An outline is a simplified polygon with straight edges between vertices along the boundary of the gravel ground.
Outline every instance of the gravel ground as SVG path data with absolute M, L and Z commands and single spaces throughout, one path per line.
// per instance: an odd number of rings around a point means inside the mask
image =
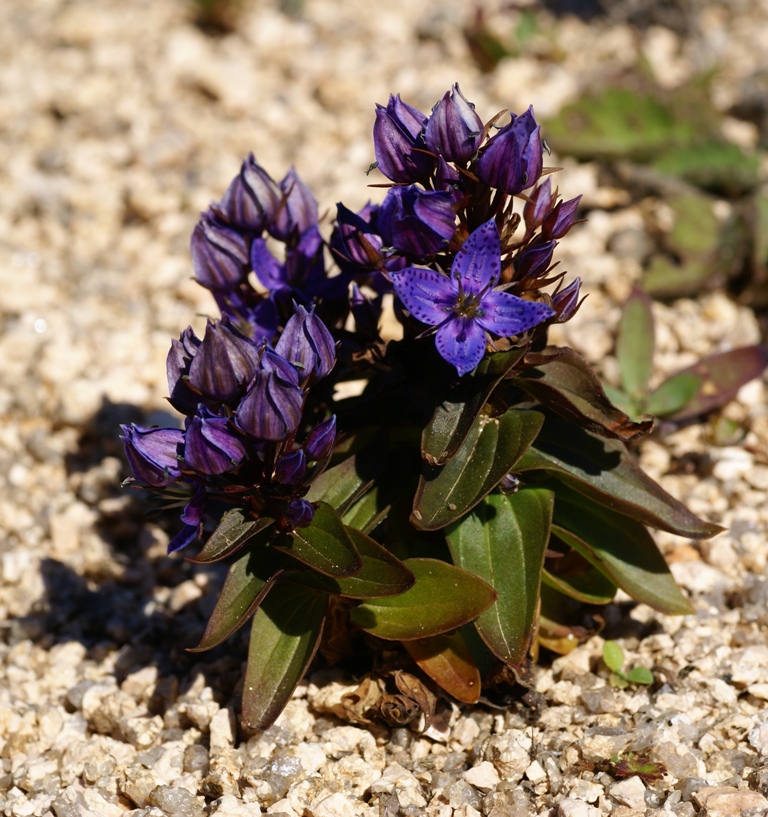
M 198 30 L 183 0 L 29 0 L 0 4 L 0 413 L 0 810 L 8 816 L 281 815 L 285 817 L 466 817 L 768 814 L 768 598 L 765 490 L 768 486 L 768 413 L 765 380 L 747 385 L 725 413 L 749 429 L 743 446 L 712 448 L 702 425 L 642 447 L 643 465 L 696 512 L 726 527 L 726 532 L 704 544 L 659 537 L 696 614 L 674 619 L 622 600 L 607 609 L 605 636 L 620 641 L 630 663 L 654 669 L 653 687 L 611 688 L 598 637 L 535 672 L 536 705 L 457 707 L 444 700 L 428 732 L 345 721 L 339 700 L 357 681 L 336 670 L 320 669 L 302 685 L 274 728 L 247 739 L 236 731 L 243 638 L 203 655 L 188 654 L 212 605 L 218 573 L 164 556 L 173 517 L 144 521 L 142 505 L 118 484 L 126 475 L 116 431 L 119 422 L 164 423 L 164 361 L 170 340 L 191 321 L 199 330 L 213 303 L 190 279 L 188 238 L 200 210 L 220 196 L 249 150 L 277 178 L 293 163 L 328 210 L 340 199 L 355 209 L 382 191 L 367 189 L 374 101 L 385 102 L 391 90 L 426 111 L 456 79 L 483 115 L 534 104 L 538 115 L 552 114 L 602 75 L 627 68 L 640 48 L 660 84 L 671 85 L 716 64 L 715 100 L 726 111 L 768 71 L 767 1 L 692 4 L 616 3 L 608 17 L 549 16 L 526 51 L 483 75 L 472 60 L 460 29 L 475 12 L 459 0 L 390 0 L 372 9 L 360 0 L 308 0 L 294 17 L 269 0 L 249 3 L 235 32 L 214 38 Z M 609 253 L 613 236 L 643 226 L 639 212 L 603 182 L 595 166 L 564 161 L 558 184 L 567 198 L 584 192 L 590 218 L 564 241 L 560 258 L 583 279 L 591 297 L 560 338 L 609 370 L 619 305 L 641 272 L 637 255 Z M 718 292 L 657 308 L 660 376 L 700 355 L 760 340 L 755 315 Z M 631 751 L 667 766 L 661 780 L 611 776 L 608 760 Z M 488 24 L 509 32 L 518 12 L 488 3 Z M 757 128 L 727 119 L 728 131 L 754 145 Z

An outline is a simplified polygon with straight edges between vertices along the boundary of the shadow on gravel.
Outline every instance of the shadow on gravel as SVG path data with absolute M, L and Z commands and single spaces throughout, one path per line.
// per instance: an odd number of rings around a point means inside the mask
M 573 15 L 587 22 L 603 19 L 615 24 L 624 23 L 640 30 L 645 30 L 652 26 L 658 26 L 670 29 L 681 36 L 686 36 L 697 24 L 697 16 L 700 12 L 700 6 L 692 0 L 541 0 L 541 6 L 557 17 Z

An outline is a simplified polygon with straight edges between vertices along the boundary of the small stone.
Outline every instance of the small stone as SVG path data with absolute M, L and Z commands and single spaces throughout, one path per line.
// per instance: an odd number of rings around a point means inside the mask
M 161 716 L 157 715 L 153 717 L 141 716 L 120 719 L 118 725 L 119 731 L 126 741 L 130 743 L 138 749 L 146 749 L 154 744 L 162 731 L 164 724 Z
M 598 809 L 581 800 L 565 799 L 558 804 L 557 813 L 557 817 L 601 817 L 602 812 Z
M 150 793 L 149 800 L 150 804 L 154 805 L 163 810 L 166 814 L 181 817 L 202 817 L 204 813 L 203 805 L 194 795 L 184 788 L 164 786 L 159 786 Z
M 462 775 L 465 781 L 481 791 L 486 792 L 490 791 L 498 785 L 500 779 L 497 771 L 492 763 L 488 761 L 483 761 L 482 763 L 468 770 Z
M 305 813 L 306 817 L 356 817 L 357 811 L 352 800 L 342 793 L 338 792 L 325 798 L 318 803 L 305 809 Z
M 706 808 L 708 814 L 719 817 L 738 817 L 748 810 L 755 809 L 768 810 L 768 799 L 759 792 L 747 790 L 741 790 L 731 786 L 707 786 L 700 789 L 694 796 L 694 800 L 699 807 Z
M 525 771 L 525 777 L 530 781 L 535 784 L 542 782 L 547 779 L 547 773 L 541 765 L 538 760 L 534 760 L 531 764 Z
M 638 776 L 633 776 L 612 785 L 609 791 L 610 795 L 620 803 L 634 809 L 640 810 L 646 808 L 645 797 L 646 788 L 642 780 Z
M 491 762 L 503 780 L 515 783 L 519 781 L 530 764 L 530 738 L 516 731 L 511 730 L 490 738 L 482 745 L 481 757 Z

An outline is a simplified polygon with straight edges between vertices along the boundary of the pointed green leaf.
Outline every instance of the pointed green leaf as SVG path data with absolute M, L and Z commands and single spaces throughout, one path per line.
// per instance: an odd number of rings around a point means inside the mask
M 549 537 L 553 500 L 551 490 L 536 488 L 525 488 L 512 495 L 491 494 L 467 516 L 450 527 L 447 536 L 454 562 L 459 566 L 484 579 L 499 594 L 495 604 L 478 618 L 475 625 L 482 638 L 494 654 L 508 665 L 516 665 L 523 661 L 531 643 L 538 605 L 543 559 Z
M 682 594 L 654 540 L 643 525 L 624 515 L 590 502 L 576 492 L 561 487 L 556 490 L 553 531 L 562 541 L 572 547 L 632 597 L 664 613 L 679 614 L 692 612 L 692 606 Z
M 526 359 L 536 364 L 524 370 L 514 381 L 521 389 L 561 416 L 595 433 L 624 440 L 631 440 L 647 434 L 653 425 L 651 420 L 635 422 L 610 402 L 599 379 L 587 361 L 572 349 L 563 346 Z
M 699 376 L 691 372 L 680 372 L 666 379 L 649 395 L 645 403 L 645 411 L 655 416 L 666 417 L 681 411 L 693 400 L 699 390 L 702 381 Z
M 423 430 L 421 443 L 422 455 L 430 465 L 442 465 L 456 455 L 471 429 L 484 405 L 498 383 L 519 361 L 527 350 L 527 346 L 486 356 L 474 371 L 459 379 L 450 390 L 445 400 L 436 407 L 432 418 Z
M 557 474 L 560 480 L 594 501 L 615 509 L 653 527 L 696 539 L 712 537 L 723 529 L 719 526 L 702 520 L 669 494 L 643 471 L 621 441 L 600 437 L 565 421 L 549 416 L 534 445 L 528 449 L 515 466 L 515 472 L 543 469 Z
M 619 364 L 622 386 L 625 392 L 635 398 L 643 396 L 647 391 L 649 382 L 652 374 L 655 343 L 655 330 L 650 298 L 636 286 L 625 303 L 620 321 L 616 346 L 616 356 Z
M 350 612 L 351 620 L 360 628 L 380 638 L 387 640 L 413 640 L 450 631 L 476 618 L 486 610 L 496 598 L 496 593 L 488 584 L 478 577 L 448 563 L 433 559 L 407 559 L 405 564 L 412 572 L 416 580 L 414 585 L 403 594 L 361 604 Z
M 613 387 L 608 384 L 603 384 L 603 388 L 608 399 L 619 409 L 625 413 L 631 418 L 637 418 L 642 412 L 640 408 L 635 401 L 621 390 L 617 388 Z
M 274 722 L 290 698 L 296 686 L 304 674 L 318 647 L 323 628 L 327 605 L 327 595 L 287 582 L 276 585 L 264 601 L 253 620 L 243 692 L 242 723 L 246 729 L 266 729 Z
M 240 628 L 254 612 L 270 589 L 281 571 L 268 547 L 252 548 L 244 553 L 231 565 L 214 609 L 198 646 L 188 651 L 195 652 L 211 649 L 221 643 Z
M 423 530 L 436 530 L 460 518 L 496 486 L 536 438 L 543 420 L 542 415 L 534 410 L 510 410 L 497 419 L 479 415 L 457 455 L 442 467 L 425 465 L 415 498 L 412 522 L 414 526 Z
M 723 405 L 733 399 L 741 387 L 751 380 L 760 376 L 768 364 L 768 343 L 739 348 L 707 357 L 680 373 L 685 374 L 689 373 L 699 377 L 700 386 L 696 394 L 683 409 L 675 413 L 672 418 L 677 421 L 699 416 Z
M 624 653 L 622 648 L 616 641 L 605 641 L 603 645 L 603 659 L 607 667 L 612 671 L 616 673 L 621 673 L 625 659 Z
M 644 667 L 636 667 L 624 674 L 624 678 L 631 683 L 637 684 L 648 685 L 653 684 L 655 680 L 653 672 L 649 669 Z
M 363 563 L 347 530 L 337 512 L 325 502 L 319 502 L 312 521 L 308 526 L 294 529 L 290 534 L 285 534 L 274 541 L 276 549 L 289 555 L 325 575 L 338 577 L 351 576 L 362 569 Z
M 342 515 L 342 520 L 346 526 L 360 530 L 365 533 L 369 533 L 374 530 L 387 518 L 389 511 L 389 505 L 379 509 L 380 490 L 379 485 L 375 485 L 354 502 Z
M 551 569 L 544 568 L 542 576 L 543 583 L 576 600 L 591 604 L 606 604 L 613 600 L 616 593 L 616 585 L 607 578 L 598 570 L 572 549 L 568 548 L 566 553 L 546 564 L 551 564 Z
M 218 561 L 230 556 L 250 541 L 253 537 L 273 524 L 275 519 L 265 517 L 254 519 L 242 508 L 233 508 L 224 514 L 218 526 L 209 537 L 200 552 L 194 557 L 190 557 L 186 560 L 195 563 L 209 563 Z
M 414 575 L 403 562 L 395 557 L 385 548 L 370 537 L 358 530 L 348 527 L 347 531 L 363 561 L 363 567 L 358 573 L 348 577 L 335 577 L 325 576 L 313 571 L 303 571 L 291 579 L 304 584 L 321 589 L 327 592 L 360 599 L 386 597 L 400 594 L 408 590 L 415 582 Z

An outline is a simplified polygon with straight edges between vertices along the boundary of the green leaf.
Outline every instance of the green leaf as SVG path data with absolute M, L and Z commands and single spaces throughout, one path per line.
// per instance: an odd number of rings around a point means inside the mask
M 476 618 L 492 604 L 496 597 L 495 591 L 480 578 L 448 563 L 433 559 L 409 559 L 404 562 L 416 578 L 415 584 L 403 594 L 362 604 L 351 610 L 350 617 L 354 624 L 373 635 L 386 640 L 400 640 L 405 641 L 423 638 L 455 629 Z
M 648 433 L 652 426 L 652 421 L 635 422 L 610 402 L 598 377 L 586 360 L 570 348 L 564 347 L 546 351 L 535 357 L 528 357 L 535 365 L 525 370 L 514 381 L 520 388 L 559 415 L 595 433 L 625 440 L 631 440 Z
M 475 621 L 476 628 L 491 651 L 506 664 L 516 666 L 523 661 L 533 638 L 539 599 L 542 566 L 549 535 L 552 514 L 553 494 L 549 489 L 525 488 L 512 495 L 491 494 L 470 514 L 450 527 L 446 535 L 455 564 L 486 581 L 498 593 L 498 600 Z
M 243 508 L 233 508 L 224 514 L 218 526 L 209 537 L 199 553 L 194 557 L 188 557 L 187 561 L 195 563 L 209 563 L 218 561 L 232 555 L 250 541 L 253 537 L 273 524 L 275 520 L 266 516 L 255 520 L 249 516 Z
M 733 399 L 741 387 L 753 379 L 760 376 L 768 364 L 768 344 L 758 344 L 732 350 L 704 358 L 678 374 L 690 374 L 698 377 L 700 385 L 696 394 L 681 410 L 673 414 L 672 419 L 679 421 L 690 419 L 718 408 Z
M 456 455 L 471 429 L 484 405 L 499 382 L 519 361 L 527 351 L 527 347 L 486 356 L 474 371 L 461 378 L 453 385 L 444 401 L 436 407 L 432 418 L 423 430 L 421 442 L 422 456 L 431 466 L 444 464 Z
M 723 529 L 719 526 L 702 520 L 669 494 L 643 471 L 621 441 L 600 437 L 563 420 L 549 415 L 534 445 L 528 449 L 515 466 L 516 473 L 542 469 L 557 474 L 559 479 L 577 491 L 599 503 L 626 514 L 650 526 L 695 539 L 712 537 Z
M 676 584 L 663 557 L 650 534 L 640 523 L 624 515 L 590 502 L 576 492 L 559 486 L 556 490 L 553 531 L 562 541 L 572 547 L 632 597 L 664 613 L 673 614 L 689 613 L 693 609 Z
M 660 417 L 666 417 L 682 410 L 691 402 L 699 390 L 702 379 L 697 375 L 690 372 L 680 372 L 664 380 L 648 397 L 645 403 L 645 410 L 650 414 Z
M 625 673 L 624 676 L 630 683 L 646 685 L 650 685 L 654 683 L 655 679 L 652 671 L 644 667 L 636 667 Z
M 491 491 L 510 470 L 535 439 L 543 420 L 541 413 L 530 410 L 509 410 L 497 418 L 479 415 L 457 455 L 442 467 L 425 465 L 416 494 L 411 520 L 414 526 L 423 530 L 437 530 L 461 517 Z
M 335 466 L 326 470 L 314 480 L 306 497 L 311 502 L 325 502 L 338 510 L 339 513 L 344 513 L 351 504 L 368 490 L 383 468 L 387 459 L 386 438 L 380 434 L 361 449 Z
M 317 571 L 328 576 L 343 577 L 354 575 L 362 569 L 363 563 L 347 530 L 337 512 L 325 502 L 319 502 L 312 521 L 308 526 L 294 529 L 291 533 L 279 537 L 274 544 L 276 549 L 289 555 Z
M 239 629 L 250 617 L 269 591 L 281 571 L 268 547 L 250 549 L 241 555 L 230 567 L 218 599 L 198 646 L 188 651 L 198 652 L 210 649 L 221 643 Z
M 380 486 L 376 483 L 371 489 L 354 502 L 342 515 L 342 520 L 346 526 L 358 529 L 365 533 L 369 533 L 374 530 L 387 518 L 389 511 L 389 505 L 379 509 Z
M 613 641 L 605 641 L 603 645 L 603 660 L 608 668 L 617 674 L 621 674 L 625 659 L 623 650 L 617 642 Z
M 603 388 L 608 399 L 620 410 L 625 413 L 631 418 L 635 418 L 642 414 L 642 410 L 635 400 L 621 390 L 610 385 L 604 382 Z
M 646 394 L 648 386 L 653 370 L 653 363 L 655 340 L 655 331 L 650 298 L 635 286 L 625 304 L 620 321 L 616 346 L 616 355 L 620 369 L 622 388 L 631 396 L 637 398 Z
M 347 577 L 336 577 L 325 576 L 313 571 L 303 571 L 295 576 L 291 575 L 292 580 L 332 593 L 352 598 L 376 598 L 398 595 L 408 590 L 415 583 L 415 577 L 402 561 L 398 559 L 385 548 L 370 537 L 358 530 L 347 527 L 347 531 L 363 561 L 363 568 L 354 575 Z
M 304 674 L 318 647 L 323 628 L 327 605 L 327 595 L 287 582 L 278 584 L 266 598 L 253 619 L 243 693 L 242 722 L 245 729 L 266 729 L 274 722 L 290 698 L 296 686 Z
M 591 604 L 607 604 L 614 598 L 617 586 L 573 549 L 567 547 L 567 552 L 545 563 L 545 568 L 542 573 L 543 583 L 576 600 Z M 550 548 L 555 544 L 556 538 L 550 540 Z

